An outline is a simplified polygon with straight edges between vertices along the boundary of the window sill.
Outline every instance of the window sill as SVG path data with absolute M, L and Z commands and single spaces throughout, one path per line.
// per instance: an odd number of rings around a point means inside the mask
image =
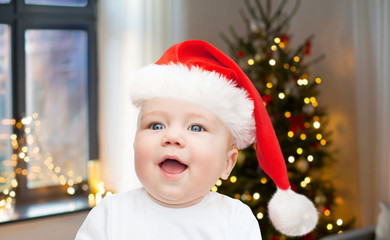
M 64 199 L 41 203 L 27 204 L 21 205 L 17 205 L 11 209 L 0 209 L 0 224 L 3 224 L 16 222 L 34 219 L 45 217 L 77 212 L 89 210 L 91 209 L 88 202 L 88 197 L 84 196 L 76 196 L 69 199 Z

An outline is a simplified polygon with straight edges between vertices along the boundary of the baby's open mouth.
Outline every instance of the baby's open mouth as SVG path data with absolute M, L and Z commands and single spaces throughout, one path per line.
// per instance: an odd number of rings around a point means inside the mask
M 177 160 L 173 159 L 166 159 L 159 164 L 159 165 L 162 170 L 167 173 L 172 174 L 178 174 L 183 172 L 189 167 Z

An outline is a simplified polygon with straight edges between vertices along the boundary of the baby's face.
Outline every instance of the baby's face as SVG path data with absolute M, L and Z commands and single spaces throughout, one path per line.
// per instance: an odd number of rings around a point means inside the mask
M 190 206 L 200 201 L 210 190 L 219 178 L 226 179 L 234 165 L 237 157 L 237 150 L 233 148 L 230 133 L 223 123 L 213 114 L 199 105 L 179 100 L 164 98 L 157 98 L 144 101 L 141 109 L 138 127 L 134 144 L 136 174 L 151 197 L 160 204 L 171 207 L 183 207 Z

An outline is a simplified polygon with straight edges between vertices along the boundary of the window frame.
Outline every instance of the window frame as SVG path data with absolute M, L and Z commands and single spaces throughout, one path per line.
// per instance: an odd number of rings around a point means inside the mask
M 8 24 L 11 28 L 11 69 L 12 109 L 13 118 L 17 120 L 21 119 L 26 111 L 26 80 L 25 37 L 25 31 L 36 29 L 77 30 L 82 30 L 87 32 L 87 58 L 88 104 L 89 160 L 95 160 L 99 159 L 98 152 L 97 115 L 98 104 L 97 71 L 96 8 L 96 0 L 88 0 L 88 4 L 84 7 L 55 6 L 35 5 L 25 4 L 23 0 L 14 0 L 7 4 L 0 4 L 0 24 Z M 26 206 L 44 202 L 62 201 L 82 196 L 87 200 L 87 192 L 79 192 L 73 196 L 66 194 L 66 186 L 56 186 L 33 189 L 27 189 L 27 177 L 21 174 L 17 176 L 18 186 L 15 190 L 16 194 L 15 210 L 19 207 L 24 209 Z M 23 161 L 18 161 L 18 166 L 26 169 L 27 164 Z M 14 133 L 19 131 L 14 127 Z M 84 165 L 88 167 L 88 161 Z M 86 180 L 81 184 L 87 184 Z

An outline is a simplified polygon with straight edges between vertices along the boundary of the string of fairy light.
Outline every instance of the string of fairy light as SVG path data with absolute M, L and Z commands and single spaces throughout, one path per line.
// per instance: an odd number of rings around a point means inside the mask
M 83 183 L 83 178 L 80 176 L 75 176 L 74 170 L 66 170 L 57 165 L 51 154 L 42 154 L 41 149 L 34 134 L 40 131 L 41 123 L 38 118 L 38 114 L 35 113 L 31 116 L 25 117 L 18 121 L 14 119 L 7 120 L 3 119 L 2 124 L 12 126 L 18 131 L 23 134 L 10 134 L 10 139 L 13 152 L 11 159 L 2 161 L 3 166 L 11 167 L 15 170 L 0 177 L 0 183 L 5 187 L 0 195 L 0 209 L 12 209 L 16 201 L 16 189 L 19 187 L 18 176 L 22 175 L 29 180 L 33 180 L 39 178 L 44 174 L 51 179 L 53 185 L 60 185 L 66 187 L 66 194 L 70 195 L 74 195 L 79 188 L 85 192 L 90 191 L 88 198 L 89 204 L 93 206 L 99 203 L 103 197 L 113 194 L 106 190 L 104 183 L 98 179 L 90 179 L 90 184 Z M 97 161 L 89 161 L 88 167 L 94 170 Z M 42 162 L 44 164 L 27 166 L 33 159 L 38 162 Z M 45 168 L 43 172 L 42 166 Z
M 304 128 L 307 129 L 312 128 L 317 131 L 315 138 L 320 146 L 324 146 L 328 143 L 320 131 L 321 127 L 320 116 L 313 116 L 310 120 L 303 123 Z M 304 156 L 305 152 L 302 147 L 298 147 L 295 152 L 300 159 L 296 159 L 296 156 L 291 155 L 287 157 L 287 162 L 291 164 L 298 163 L 297 161 L 307 161 L 303 164 L 304 168 L 308 168 L 308 163 L 312 163 L 316 160 L 312 153 Z M 244 201 L 259 201 L 262 195 L 258 192 L 250 193 L 246 190 L 243 194 L 235 193 L 235 198 Z M 303 87 L 307 86 L 312 82 L 318 85 L 322 83 L 322 79 L 319 77 L 314 78 L 313 80 L 309 80 L 309 76 L 307 74 L 303 74 L 300 78 L 296 80 L 296 85 L 299 87 Z M 287 138 L 298 138 L 302 141 L 306 141 L 308 136 L 305 132 L 298 133 L 291 130 L 287 132 Z M 308 106 L 314 108 L 318 107 L 318 101 L 316 97 L 312 96 L 303 98 L 304 106 Z M 284 49 L 287 45 L 278 37 L 274 38 L 274 43 L 271 47 L 271 51 L 277 51 L 279 48 Z M 329 231 L 333 230 L 336 226 L 341 227 L 344 223 L 342 219 L 338 218 L 334 223 L 330 219 L 325 228 Z M 305 188 L 312 183 L 312 179 L 310 176 L 306 176 L 300 183 L 300 187 Z M 282 92 L 278 92 L 277 96 L 280 100 L 284 100 L 292 92 L 288 89 L 286 89 Z M 296 72 L 297 68 L 289 63 L 281 63 L 284 69 L 292 72 Z M 249 66 L 253 66 L 256 62 L 262 59 L 256 55 L 255 58 L 250 58 L 246 61 Z M 331 217 L 331 211 L 326 207 L 322 207 L 320 210 L 324 217 Z M 273 58 L 269 58 L 268 63 L 272 68 L 279 64 L 277 60 Z M 217 182 L 211 190 L 215 192 L 219 190 L 217 189 L 223 184 L 222 180 L 218 180 Z M 265 213 L 259 210 L 255 215 L 260 220 L 264 218 Z M 272 89 L 274 86 L 274 82 L 268 81 L 264 86 L 268 89 Z M 238 179 L 237 176 L 230 176 L 229 181 L 233 184 L 237 183 Z M 287 111 L 283 113 L 286 119 L 290 119 L 293 117 L 291 112 Z M 298 56 L 294 56 L 293 61 L 298 64 L 302 59 Z M 261 177 L 260 180 L 261 184 L 266 184 L 268 180 L 266 177 Z M 321 196 L 317 196 L 314 201 L 317 203 L 322 202 Z M 267 100 L 263 102 L 267 107 Z M 342 233 L 341 229 L 338 233 Z

